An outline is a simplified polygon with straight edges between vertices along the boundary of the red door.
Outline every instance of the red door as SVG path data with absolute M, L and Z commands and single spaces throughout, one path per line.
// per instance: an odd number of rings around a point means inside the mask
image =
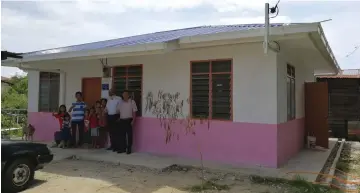
M 82 87 L 83 99 L 86 104 L 90 107 L 94 105 L 96 101 L 100 99 L 101 97 L 101 82 L 102 78 L 100 77 L 96 77 L 92 78 L 83 78 L 82 81 Z
M 305 137 L 309 134 L 313 134 L 316 138 L 316 145 L 326 148 L 330 147 L 329 146 L 329 142 L 328 140 L 329 136 L 328 115 L 328 86 L 326 82 L 313 82 L 309 83 L 305 83 Z

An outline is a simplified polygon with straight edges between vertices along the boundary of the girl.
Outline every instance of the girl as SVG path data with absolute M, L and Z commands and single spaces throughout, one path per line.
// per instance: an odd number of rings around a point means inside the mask
M 89 117 L 90 113 L 90 110 L 88 109 L 87 108 L 85 112 L 84 123 L 84 127 L 85 125 L 84 131 L 85 133 L 89 130 L 90 126 L 89 128 L 90 124 L 89 126 L 90 122 L 89 120 L 90 116 Z
M 101 130 L 102 147 L 106 147 L 110 146 L 110 141 L 108 132 L 106 131 L 107 121 L 106 123 L 107 118 L 107 114 L 105 110 L 107 102 L 107 99 L 103 98 L 99 101 L 101 101 L 101 114 L 100 116 L 99 123 Z
M 101 106 L 101 101 L 97 100 L 99 101 L 96 101 L 95 106 L 96 110 L 98 108 L 101 108 L 102 104 Z
M 89 148 L 89 144 L 91 143 L 91 135 L 89 115 L 90 115 L 90 110 L 88 109 L 85 110 L 84 121 L 84 135 L 83 137 L 84 143 L 87 145 L 84 147 Z
M 104 108 L 105 108 L 107 103 L 107 99 L 103 98 L 99 101 L 101 102 L 101 107 Z
M 63 148 L 68 147 L 69 145 L 70 140 L 71 136 L 71 119 L 69 114 L 67 112 L 63 117 L 61 132 L 61 142 L 58 147 Z
M 90 129 L 92 140 L 92 146 L 93 148 L 97 148 L 99 147 L 98 144 L 99 130 L 99 126 L 98 121 L 99 117 L 94 107 L 90 109 L 89 121 L 90 123 Z
M 101 107 L 97 109 L 97 113 L 99 118 L 99 126 L 103 129 L 106 125 L 106 117 L 105 108 L 103 107 Z
M 63 119 L 65 114 L 67 113 L 66 106 L 64 105 L 60 105 L 57 113 L 54 112 L 53 115 L 57 120 L 58 118 L 59 126 L 59 130 L 61 130 L 62 126 Z M 55 138 L 54 140 L 56 144 L 56 148 L 59 145 L 62 139 L 61 138 L 61 131 L 58 131 L 54 133 L 54 138 Z

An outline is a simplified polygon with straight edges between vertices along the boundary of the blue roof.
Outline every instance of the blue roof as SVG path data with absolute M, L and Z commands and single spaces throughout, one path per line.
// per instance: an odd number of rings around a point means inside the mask
M 43 55 L 48 54 L 70 52 L 79 51 L 83 51 L 115 47 L 128 46 L 144 44 L 151 43 L 160 43 L 178 39 L 184 37 L 200 35 L 213 34 L 223 32 L 228 32 L 241 31 L 255 29 L 264 28 L 264 24 L 241 24 L 239 25 L 227 25 L 207 26 L 203 26 L 188 28 L 166 31 L 133 36 L 103 41 L 83 44 L 57 48 L 26 53 L 22 56 L 28 56 Z M 271 27 L 276 27 L 283 26 L 288 24 L 279 23 L 271 24 Z

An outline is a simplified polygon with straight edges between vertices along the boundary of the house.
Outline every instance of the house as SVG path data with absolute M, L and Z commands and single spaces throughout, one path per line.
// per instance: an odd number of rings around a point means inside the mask
M 66 104 L 68 108 L 74 100 L 74 93 L 82 90 L 86 102 L 93 102 L 101 97 L 106 97 L 108 88 L 113 86 L 119 94 L 125 88 L 134 91 L 135 99 L 140 110 L 134 130 L 134 151 L 180 156 L 199 159 L 199 146 L 204 159 L 232 164 L 257 165 L 268 167 L 279 167 L 303 148 L 305 131 L 305 107 L 304 84 L 308 82 L 315 82 L 314 73 L 337 73 L 339 67 L 327 42 L 320 23 L 304 23 L 282 24 L 271 24 L 270 49 L 268 53 L 263 54 L 264 24 L 227 25 L 217 26 L 204 26 L 153 33 L 98 42 L 25 53 L 22 59 L 5 60 L 2 65 L 15 66 L 28 71 L 29 87 L 28 121 L 37 128 L 35 135 L 35 140 L 52 141 L 54 131 L 58 130 L 58 124 L 51 114 L 61 104 Z M 210 128 L 205 124 L 196 124 L 196 135 L 184 135 L 185 126 L 179 121 L 175 123 L 174 130 L 179 131 L 179 140 L 173 139 L 169 144 L 164 143 L 166 132 L 154 112 L 146 110 L 148 94 L 152 95 L 156 98 L 159 91 L 171 94 L 177 93 L 180 100 L 186 101 L 182 108 L 182 114 L 194 117 L 208 116 L 210 123 Z M 106 73 L 110 67 L 112 73 Z
M 324 74 L 316 74 L 317 80 L 319 82 L 323 82 L 327 83 L 328 87 L 329 99 L 329 113 L 328 122 L 331 133 L 333 137 L 340 138 L 347 138 L 348 140 L 349 135 L 356 135 L 360 136 L 360 69 L 346 69 L 339 71 L 339 73 L 334 75 Z

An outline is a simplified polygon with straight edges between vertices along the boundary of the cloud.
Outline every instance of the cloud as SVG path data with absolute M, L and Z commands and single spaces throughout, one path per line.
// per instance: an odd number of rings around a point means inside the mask
M 197 7 L 203 5 L 210 5 L 217 9 L 217 10 L 221 12 L 228 11 L 233 11 L 241 9 L 258 9 L 264 7 L 264 3 L 269 1 L 263 0 L 242 1 L 234 0 L 223 0 L 219 1 L 213 0 L 160 0 L 123 0 L 119 1 L 117 0 L 97 2 L 90 1 L 76 0 L 76 7 L 83 11 L 98 11 L 102 9 L 98 8 L 103 8 L 102 10 L 106 10 L 112 12 L 116 12 L 123 11 L 127 9 L 143 9 L 155 11 L 163 11 L 167 9 L 176 10 Z
M 278 0 L 253 0 L 249 1 L 229 0 L 135 0 L 89 1 L 84 0 L 70 1 L 49 1 L 28 2 L 2 1 L 1 29 L 2 33 L 2 49 L 19 52 L 25 52 L 58 47 L 116 38 L 165 30 L 206 25 L 253 23 L 264 23 L 264 3 L 269 2 L 273 7 Z M 360 44 L 357 34 L 360 34 L 360 25 L 354 25 L 354 18 L 360 18 L 360 14 L 357 10 L 360 6 L 360 2 L 351 2 L 327 1 L 327 2 L 302 0 L 302 1 L 289 0 L 280 2 L 280 15 L 270 21 L 274 23 L 305 22 L 319 21 L 331 18 L 334 21 L 324 23 L 324 30 L 332 48 L 341 66 L 348 68 L 360 68 L 360 49 L 348 58 L 344 58 L 355 46 Z M 3 71 L 9 72 L 9 69 L 2 68 Z

